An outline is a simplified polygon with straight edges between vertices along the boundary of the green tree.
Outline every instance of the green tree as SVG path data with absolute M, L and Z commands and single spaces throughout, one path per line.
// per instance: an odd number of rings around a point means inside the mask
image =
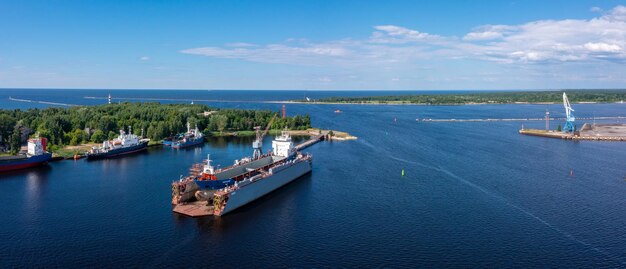
M 557 127 L 557 131 L 560 131 L 558 132 L 562 131 L 562 126 L 559 124 Z
M 16 154 L 20 150 L 21 146 L 21 132 L 19 126 L 15 126 L 12 134 L 10 140 L 10 144 L 11 152 L 12 154 Z
M 108 134 L 108 139 L 110 140 L 115 139 L 118 135 L 118 134 L 112 131 L 109 131 Z
M 0 143 L 4 143 L 9 140 L 10 137 L 14 130 L 15 124 L 16 126 L 16 122 L 15 118 L 8 115 L 4 114 L 0 115 L 0 139 L 1 137 Z
M 107 137 L 102 130 L 96 130 L 93 134 L 91 138 L 91 141 L 97 143 L 102 143 L 105 139 L 106 141 Z
M 228 121 L 228 117 L 224 115 L 216 115 L 212 117 L 212 120 L 215 120 L 216 126 L 218 131 L 221 133 L 224 131 L 227 125 Z

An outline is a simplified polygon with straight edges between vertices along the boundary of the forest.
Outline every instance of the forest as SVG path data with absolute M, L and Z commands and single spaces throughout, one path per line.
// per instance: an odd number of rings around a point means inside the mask
M 315 100 L 316 102 L 331 103 L 403 103 L 416 104 L 439 105 L 450 105 L 480 103 L 492 103 L 501 104 L 525 102 L 530 103 L 558 103 L 562 102 L 562 95 L 563 91 L 532 91 L 518 92 L 500 91 L 498 92 L 462 93 L 450 93 L 415 95 L 379 96 L 355 97 L 332 97 Z M 582 102 L 595 102 L 600 103 L 617 102 L 626 100 L 626 90 L 566 90 L 569 101 L 573 103 Z M 307 100 L 301 100 L 303 103 Z
M 272 117 L 276 117 L 270 129 L 278 129 L 303 130 L 311 127 L 310 115 L 288 117 L 284 118 L 278 117 L 278 112 L 264 110 L 220 109 L 210 107 L 206 105 L 143 103 L 126 102 L 126 103 L 91 106 L 82 106 L 67 108 L 61 108 L 0 110 L 0 150 L 16 153 L 27 138 L 36 135 L 48 138 L 51 151 L 67 145 L 76 145 L 88 142 L 100 143 L 105 140 L 117 137 L 121 128 L 127 130 L 130 126 L 134 134 L 144 136 L 154 141 L 159 141 L 166 137 L 186 131 L 186 124 L 188 120 L 192 127 L 196 125 L 207 135 L 239 131 L 251 131 L 256 126 L 266 127 Z

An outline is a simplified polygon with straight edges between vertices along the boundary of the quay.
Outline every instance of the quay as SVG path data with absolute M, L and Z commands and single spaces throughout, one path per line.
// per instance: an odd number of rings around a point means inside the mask
M 418 120 L 424 122 L 509 122 L 514 121 L 512 122 L 521 121 L 545 121 L 547 118 L 488 118 L 484 119 L 424 119 Z M 622 120 L 626 119 L 626 116 L 611 116 L 607 117 L 578 117 L 577 120 Z M 549 118 L 549 120 L 564 120 L 567 118 Z
M 583 140 L 606 141 L 621 141 L 626 142 L 626 124 L 599 124 L 591 126 L 586 123 L 581 130 L 573 133 L 566 133 L 558 131 L 531 129 L 523 129 L 519 130 L 519 133 L 525 135 L 537 136 L 570 140 Z

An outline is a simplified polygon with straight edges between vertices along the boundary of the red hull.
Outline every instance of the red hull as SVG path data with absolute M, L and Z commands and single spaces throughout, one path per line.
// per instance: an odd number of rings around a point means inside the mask
M 3 172 L 16 170 L 34 167 L 42 165 L 46 163 L 47 162 L 40 162 L 38 163 L 28 163 L 13 165 L 0 166 L 0 172 Z

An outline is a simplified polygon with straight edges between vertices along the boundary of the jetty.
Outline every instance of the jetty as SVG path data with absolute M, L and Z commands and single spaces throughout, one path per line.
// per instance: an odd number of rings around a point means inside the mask
M 513 122 L 534 121 L 545 121 L 547 118 L 485 118 L 479 119 L 481 118 L 467 119 L 433 119 L 430 118 L 426 119 L 422 119 L 418 121 L 425 122 Z M 626 119 L 626 116 L 608 116 L 604 117 L 578 117 L 577 120 L 622 120 Z M 552 121 L 557 120 L 566 120 L 566 118 L 549 118 L 548 120 Z
M 312 136 L 311 139 L 308 140 L 295 146 L 295 149 L 299 151 L 300 150 L 302 150 L 319 142 L 324 140 L 328 140 L 330 138 L 329 133 L 329 131 L 323 131 L 318 135 Z
M 61 106 L 67 106 L 69 107 L 78 106 L 80 105 L 73 104 L 61 103 L 55 102 L 43 101 L 24 99 L 14 98 L 10 96 L 9 96 L 8 100 L 20 102 L 36 103 L 52 105 Z
M 565 132 L 549 130 L 527 129 L 522 128 L 518 133 L 525 135 L 538 136 L 552 138 L 556 138 L 568 140 L 583 140 L 606 141 L 619 141 L 626 142 L 626 124 L 597 124 L 593 125 L 585 124 L 580 131 L 570 132 Z

